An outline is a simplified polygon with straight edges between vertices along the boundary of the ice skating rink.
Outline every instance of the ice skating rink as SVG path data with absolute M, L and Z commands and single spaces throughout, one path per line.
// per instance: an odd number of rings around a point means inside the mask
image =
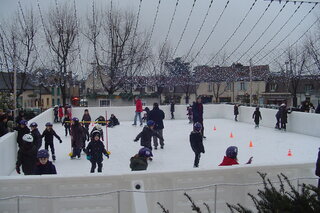
M 290 132 L 284 132 L 266 127 L 254 128 L 254 124 L 245 123 L 222 119 L 205 119 L 204 123 L 206 140 L 204 140 L 205 154 L 201 154 L 199 168 L 193 168 L 194 153 L 192 152 L 189 141 L 189 135 L 193 125 L 186 120 L 164 120 L 165 127 L 164 132 L 165 145 L 164 149 L 153 150 L 154 160 L 148 164 L 148 172 L 169 171 L 179 171 L 217 169 L 224 156 L 226 148 L 231 145 L 238 146 L 239 150 L 238 158 L 241 165 L 246 163 L 249 157 L 253 156 L 252 164 L 256 166 L 263 165 L 291 164 L 302 163 L 311 163 L 316 162 L 317 153 L 320 145 L 319 138 Z M 113 128 L 108 128 L 109 151 L 111 152 L 110 159 L 104 158 L 103 165 L 103 173 L 107 175 L 122 174 L 132 173 L 129 167 L 129 158 L 138 152 L 141 143 L 132 141 L 143 128 L 139 126 L 132 126 L 132 121 L 120 121 L 120 125 Z M 70 136 L 65 136 L 64 127 L 58 122 L 53 128 L 62 139 L 64 143 L 60 144 L 56 138 L 55 140 L 56 158 L 55 165 L 59 174 L 69 176 L 89 174 L 91 164 L 86 158 L 84 154 L 78 159 L 71 160 L 69 156 L 70 149 Z M 44 129 L 41 125 L 39 128 L 41 134 Z M 287 156 L 290 148 L 292 156 Z M 14 171 L 11 176 L 19 175 Z M 104 135 L 107 128 L 103 127 Z M 234 137 L 230 139 L 230 132 Z M 251 140 L 253 147 L 249 146 Z M 90 131 L 94 127 L 90 125 Z M 245 166 L 240 165 L 234 167 Z

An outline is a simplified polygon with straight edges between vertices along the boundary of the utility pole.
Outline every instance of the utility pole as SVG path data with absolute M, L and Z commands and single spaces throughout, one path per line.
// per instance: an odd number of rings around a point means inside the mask
M 250 59 L 249 73 L 250 83 L 250 107 L 252 104 L 252 59 Z

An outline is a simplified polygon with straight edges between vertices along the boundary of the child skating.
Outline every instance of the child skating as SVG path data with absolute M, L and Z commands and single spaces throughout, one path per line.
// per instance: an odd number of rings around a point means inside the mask
M 42 145 L 42 140 L 41 133 L 39 131 L 37 127 L 38 127 L 38 124 L 36 122 L 32 122 L 30 125 L 31 131 L 31 136 L 32 134 L 34 141 L 35 146 L 36 145 L 38 151 L 41 147 Z
M 68 134 L 68 131 L 70 136 L 71 121 L 71 120 L 68 114 L 65 114 L 65 116 L 63 120 L 62 124 L 65 128 L 65 136 L 69 135 Z
M 47 121 L 46 126 L 45 124 L 46 128 L 43 132 L 41 137 L 43 138 L 44 136 L 45 144 L 45 149 L 48 150 L 49 150 L 49 146 L 50 147 L 52 155 L 53 162 L 54 161 L 56 160 L 54 145 L 53 140 L 53 136 L 54 136 L 58 139 L 61 144 L 62 142 L 61 138 L 56 134 L 57 133 L 53 130 L 52 125 L 53 127 L 52 123 L 48 122 Z
M 95 169 L 98 165 L 98 171 L 99 173 L 102 172 L 102 168 L 103 166 L 102 162 L 103 160 L 103 156 L 101 155 L 105 155 L 108 159 L 109 157 L 109 155 L 105 148 L 104 144 L 103 143 L 100 139 L 100 135 L 101 136 L 99 131 L 95 131 L 91 133 L 93 138 L 91 141 L 88 145 L 86 149 L 87 158 L 91 163 L 91 168 L 90 172 L 93 173 L 95 172 Z
M 37 154 L 38 161 L 36 164 L 34 172 L 34 175 L 44 175 L 53 174 L 57 174 L 56 169 L 52 162 L 50 161 L 49 160 L 49 154 L 47 150 L 43 149 L 41 150 L 39 150 Z
M 17 155 L 16 170 L 17 173 L 20 174 L 20 166 L 22 166 L 22 170 L 25 176 L 26 175 L 31 175 L 33 174 L 37 159 L 37 148 L 33 142 L 33 138 L 31 134 L 25 134 L 22 138 L 22 143 L 20 147 Z
M 254 120 L 255 124 L 255 128 L 259 128 L 259 124 L 260 120 L 262 120 L 261 112 L 259 111 L 259 107 L 256 107 L 256 109 L 253 114 L 252 117 Z
M 79 160 L 80 156 L 81 150 L 83 147 L 83 139 L 85 136 L 85 132 L 84 128 L 80 125 L 79 120 L 79 119 L 75 117 L 72 119 L 73 123 L 71 127 L 71 134 L 72 152 L 71 159 L 74 159 L 76 156 Z
M 150 120 L 147 122 L 147 126 L 144 127 L 142 131 L 138 134 L 134 140 L 134 142 L 137 142 L 140 138 L 141 140 L 140 142 L 141 146 L 151 149 L 149 150 L 152 150 L 151 141 L 152 136 L 155 136 L 161 140 L 164 140 L 158 133 L 153 130 L 155 123 L 154 121 Z
M 196 168 L 199 166 L 199 162 L 201 155 L 201 153 L 205 153 L 205 152 L 203 144 L 203 138 L 201 133 L 202 125 L 198 122 L 197 121 L 194 125 L 194 129 L 190 134 L 190 144 L 192 149 L 195 154 L 194 164 L 194 168 Z

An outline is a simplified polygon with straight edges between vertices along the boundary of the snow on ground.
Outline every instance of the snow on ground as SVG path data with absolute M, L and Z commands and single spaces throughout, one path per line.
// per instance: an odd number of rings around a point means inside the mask
M 253 165 L 260 165 L 290 164 L 299 163 L 316 162 L 317 153 L 320 142 L 319 138 L 288 132 L 283 132 L 270 128 L 262 127 L 255 129 L 254 124 L 250 124 L 221 119 L 206 119 L 204 122 L 206 139 L 204 140 L 205 154 L 201 154 L 199 168 L 193 168 L 194 153 L 192 152 L 189 141 L 189 136 L 192 126 L 187 120 L 164 120 L 165 127 L 164 132 L 165 145 L 164 149 L 153 150 L 154 160 L 148 164 L 148 171 L 177 171 L 209 169 L 217 169 L 225 153 L 227 147 L 233 145 L 238 146 L 239 150 L 238 158 L 241 165 L 246 163 L 250 156 L 253 156 Z M 138 126 L 132 126 L 132 121 L 120 121 L 121 125 L 114 128 L 108 128 L 110 159 L 105 158 L 103 162 L 103 174 L 119 174 L 132 173 L 129 167 L 129 163 L 130 157 L 137 153 L 140 148 L 140 141 L 136 143 L 132 141 L 143 128 Z M 63 127 L 59 124 L 54 124 L 54 129 L 64 142 L 61 144 L 55 139 L 55 146 L 57 159 L 55 163 L 58 173 L 64 175 L 77 175 L 88 174 L 90 171 L 91 164 L 83 154 L 80 160 L 77 159 L 71 160 L 68 155 L 70 151 L 70 136 L 65 136 Z M 291 157 L 287 156 L 289 148 L 293 152 Z M 229 138 L 231 131 L 235 138 Z M 249 147 L 250 139 L 253 144 L 252 148 Z M 40 133 L 45 129 L 40 127 Z M 104 135 L 106 131 L 105 127 L 103 127 Z M 93 127 L 90 124 L 90 132 Z M 11 175 L 17 175 L 15 171 Z M 213 130 L 215 125 L 216 131 Z

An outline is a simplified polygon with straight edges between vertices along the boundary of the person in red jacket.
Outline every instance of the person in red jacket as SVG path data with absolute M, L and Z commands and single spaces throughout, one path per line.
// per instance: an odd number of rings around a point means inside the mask
M 231 146 L 227 148 L 226 152 L 226 156 L 224 156 L 224 158 L 222 162 L 222 163 L 219 164 L 219 166 L 227 166 L 236 165 L 240 164 L 238 162 L 237 156 L 238 152 L 238 148 L 235 146 Z M 250 158 L 246 164 L 251 164 L 252 160 L 253 157 L 250 157 Z
M 140 125 L 140 126 L 144 125 L 142 123 L 141 112 L 143 111 L 142 102 L 140 98 L 138 97 L 140 96 L 136 96 L 135 98 L 136 110 L 135 112 L 134 123 L 131 125 L 136 126 L 137 122 L 137 117 L 139 117 Z
M 63 109 L 61 105 L 60 104 L 58 111 L 59 122 L 62 122 L 62 119 L 64 115 L 63 113 Z

